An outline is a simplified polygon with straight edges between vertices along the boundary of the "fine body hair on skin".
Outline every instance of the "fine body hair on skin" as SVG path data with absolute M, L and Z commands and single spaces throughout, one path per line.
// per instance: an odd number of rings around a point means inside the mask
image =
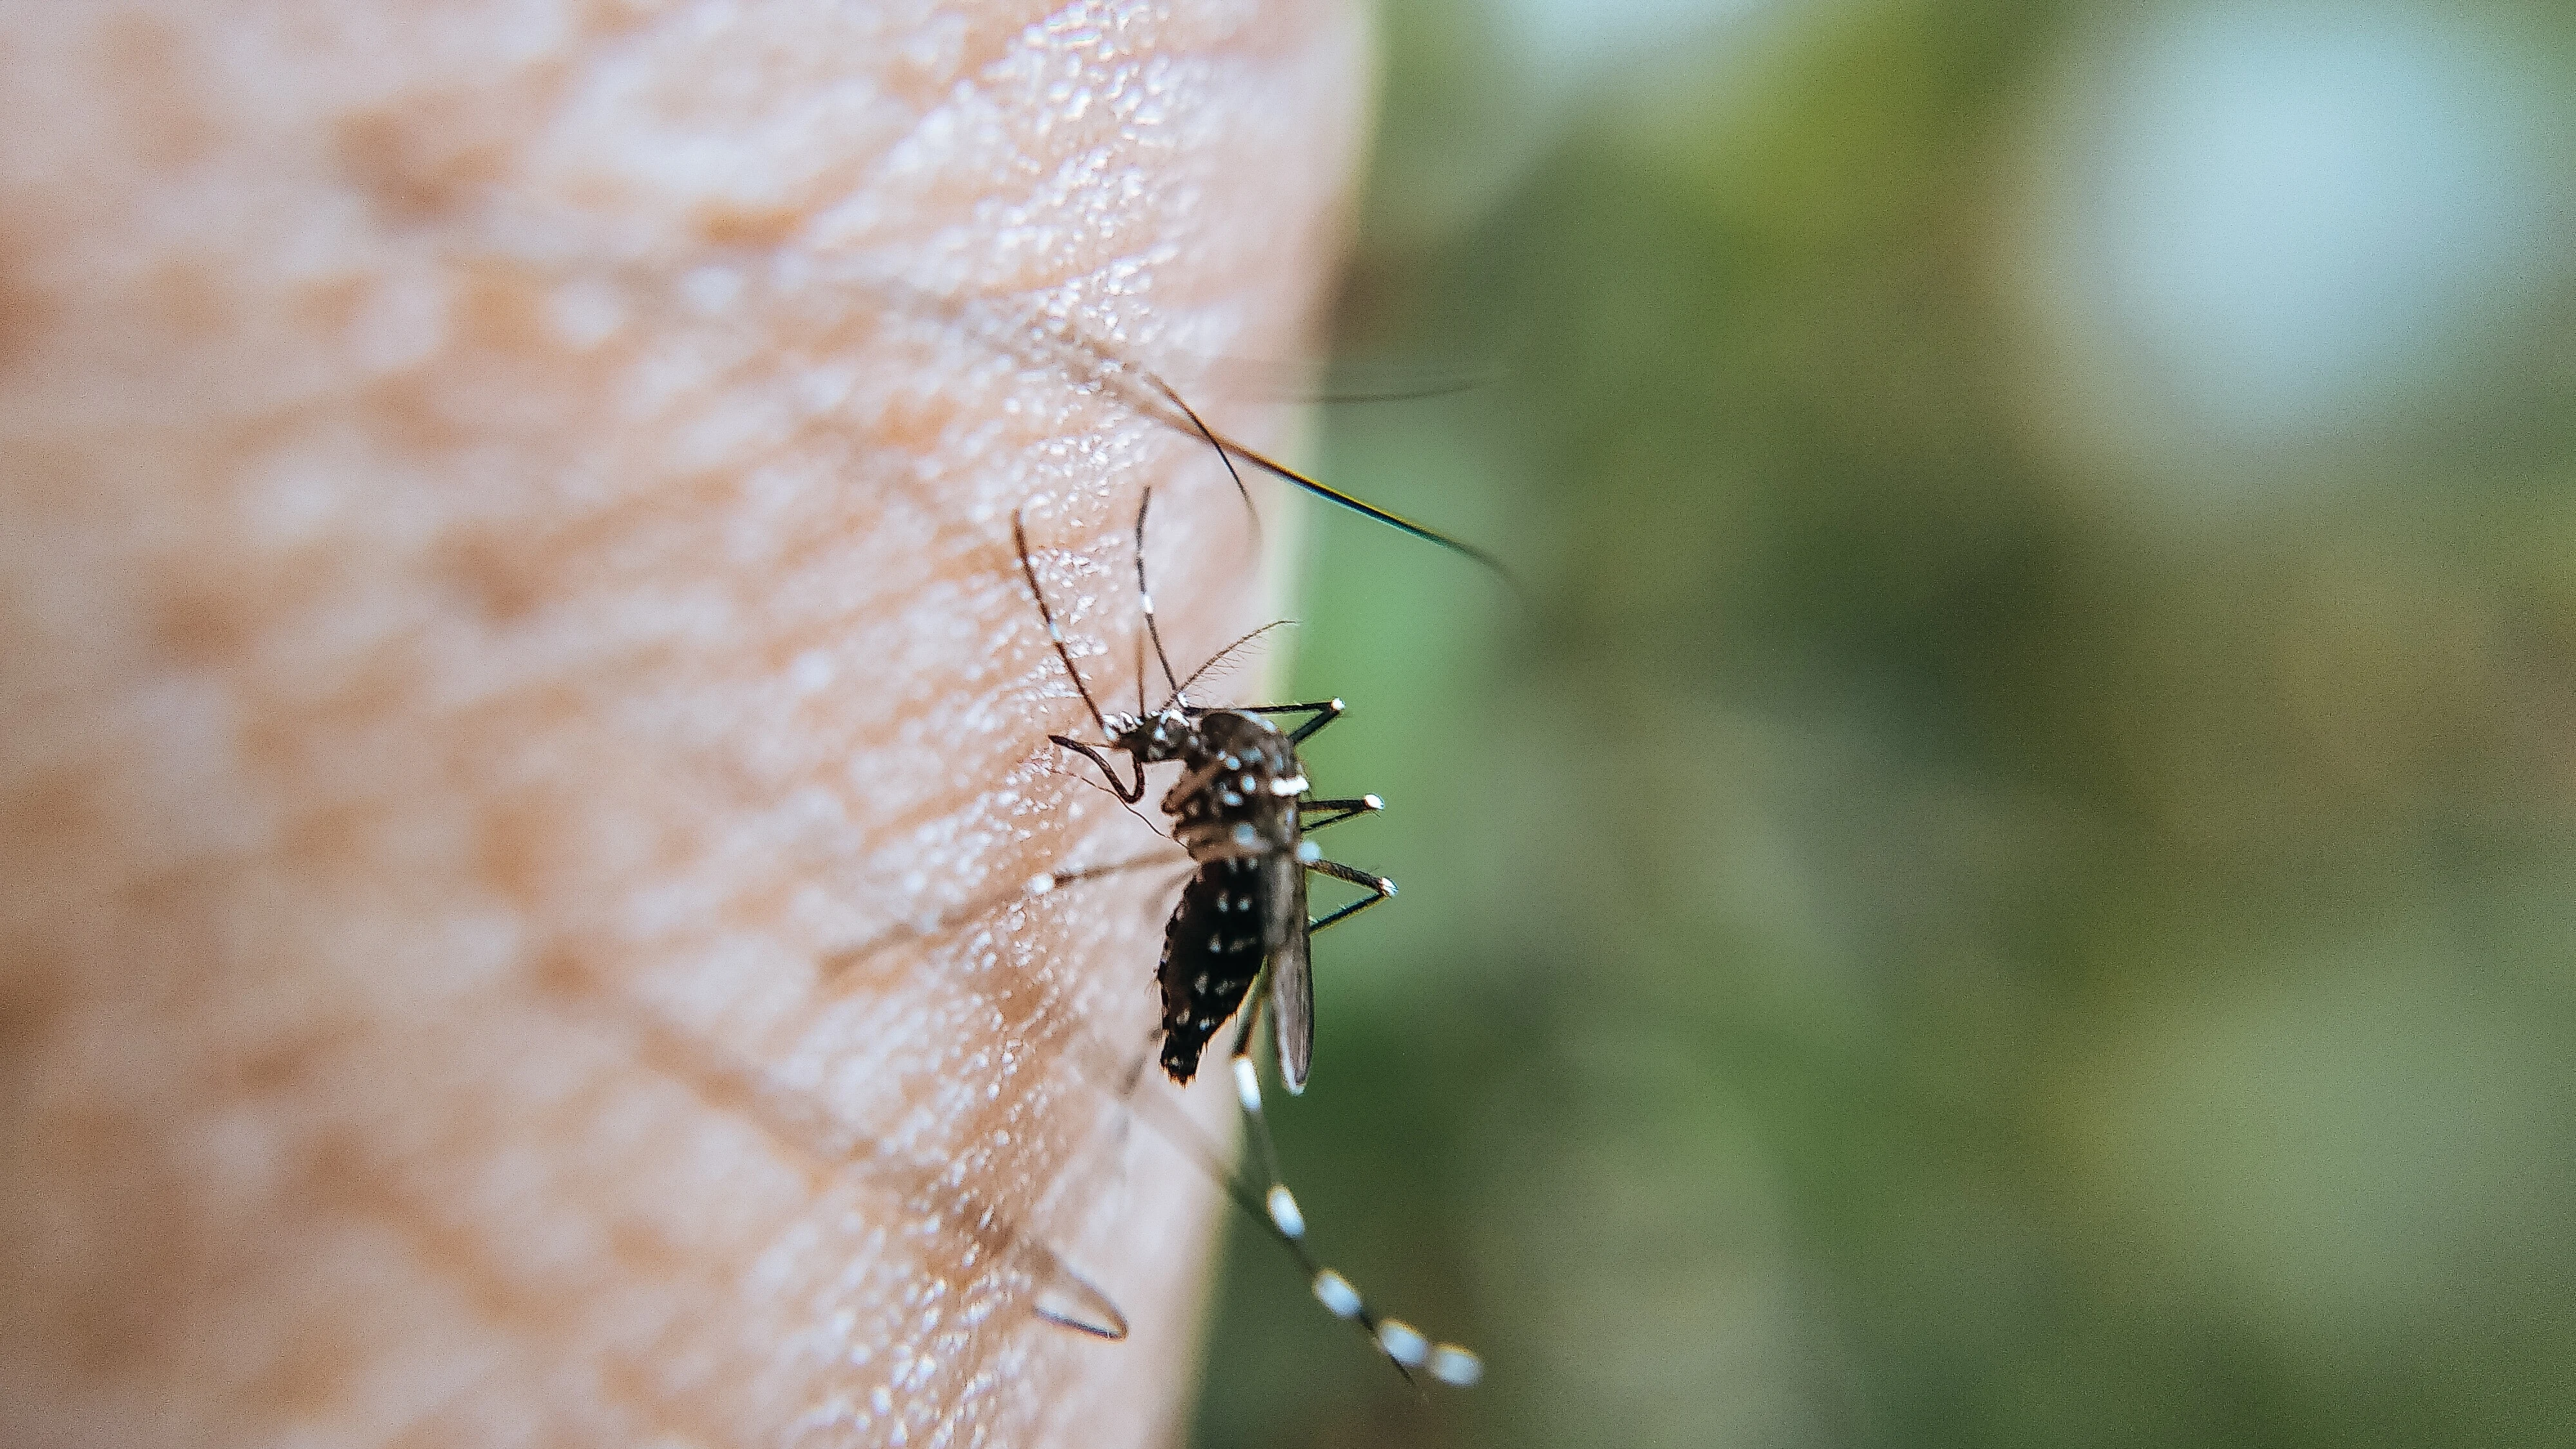
M 1145 875 L 993 906 L 1034 874 L 1134 846 L 1137 823 L 1063 769 L 1046 737 L 1077 719 L 1014 559 L 1008 520 L 1021 507 L 1095 679 L 1132 690 L 1120 531 L 1153 486 L 1157 604 L 1176 651 L 1206 654 L 1270 615 L 1242 506 L 1204 446 L 872 284 L 1010 300 L 1136 356 L 1296 356 L 1335 242 L 1362 116 L 1362 21 L 1333 0 L 1016 5 L 197 2 L 16 7 L 0 55 L 0 819 L 0 1300 L 0 1441 L 22 1445 L 844 1443 L 1136 1444 L 1175 1434 L 1216 1195 L 1184 1156 L 1102 1132 L 1097 1044 L 1143 1052 L 1169 880 Z M 1047 1322 L 1108 1301 L 1133 1330 L 1111 1343 Z M 1221 420 L 1258 447 L 1282 441 L 1259 414 Z

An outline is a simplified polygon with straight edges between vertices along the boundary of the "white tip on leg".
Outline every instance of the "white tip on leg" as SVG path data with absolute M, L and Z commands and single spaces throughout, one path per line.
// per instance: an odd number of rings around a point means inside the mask
M 1303 1238 L 1305 1223 L 1302 1213 L 1291 1194 L 1284 1186 L 1274 1185 L 1266 1195 L 1266 1207 L 1274 1223 L 1282 1234 L 1291 1240 Z
M 1400 1320 L 1388 1319 L 1380 1323 L 1377 1336 L 1380 1347 L 1391 1359 L 1407 1368 L 1421 1368 L 1428 1359 L 1431 1346 L 1424 1336 Z
M 1322 859 L 1320 847 L 1315 841 L 1299 841 L 1295 851 L 1295 859 L 1302 865 L 1311 865 Z
M 1481 1359 L 1470 1351 L 1452 1344 L 1439 1344 L 1432 1349 L 1426 1371 L 1438 1381 L 1460 1388 L 1472 1387 L 1482 1380 L 1484 1369 Z
M 1046 872 L 1030 877 L 1024 886 L 1024 893 L 1034 896 L 1048 894 L 1058 885 L 1055 876 Z
M 1259 1114 L 1263 1108 L 1257 1068 L 1250 1056 L 1239 1056 L 1232 1059 L 1235 1086 L 1242 1109 L 1248 1113 Z
M 1373 793 L 1363 796 L 1363 804 L 1368 811 L 1382 811 L 1384 807 L 1382 798 Z
M 1348 1281 L 1332 1270 L 1327 1269 L 1317 1273 L 1313 1283 L 1313 1291 L 1317 1299 L 1338 1318 L 1349 1319 L 1356 1317 L 1362 1310 L 1362 1301 L 1357 1291 Z

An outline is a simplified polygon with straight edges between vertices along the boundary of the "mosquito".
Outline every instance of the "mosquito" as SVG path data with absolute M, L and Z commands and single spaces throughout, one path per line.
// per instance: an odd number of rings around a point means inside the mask
M 1143 548 L 1152 490 L 1141 496 L 1135 526 L 1137 584 L 1145 636 L 1170 692 L 1160 708 L 1146 707 L 1141 669 L 1136 713 L 1105 714 L 1084 680 L 1036 573 L 1022 512 L 1014 511 L 1013 532 L 1018 560 L 1055 650 L 1101 737 L 1098 741 L 1051 734 L 1050 742 L 1093 763 L 1114 795 L 1131 806 L 1145 798 L 1147 766 L 1177 762 L 1182 770 L 1159 804 L 1195 868 L 1168 926 L 1157 975 L 1163 1001 L 1160 1064 L 1176 1085 L 1192 1081 L 1210 1041 L 1229 1018 L 1240 1017 L 1231 1046 L 1232 1077 L 1257 1158 L 1270 1184 L 1258 1201 L 1229 1173 L 1221 1180 L 1300 1262 L 1318 1299 L 1336 1316 L 1356 1322 L 1409 1382 L 1415 1369 L 1462 1388 L 1481 1378 L 1482 1361 L 1464 1347 L 1433 1342 L 1403 1321 L 1376 1315 L 1346 1277 L 1320 1263 L 1304 1244 L 1306 1221 L 1281 1175 L 1263 1109 L 1255 1051 L 1259 1019 L 1268 1007 L 1280 1080 L 1292 1094 L 1303 1091 L 1311 1065 L 1313 1026 L 1310 938 L 1397 893 L 1393 881 L 1324 857 L 1310 834 L 1384 807 L 1377 795 L 1315 799 L 1297 748 L 1346 712 L 1341 699 L 1220 709 L 1191 703 L 1187 692 L 1212 665 L 1255 635 L 1237 641 L 1183 680 L 1176 675 L 1163 644 L 1146 577 Z M 1320 873 L 1368 893 L 1322 917 L 1308 917 L 1308 875 Z M 1040 875 L 1028 885 L 1033 894 L 1151 863 L 1152 859 Z M 1124 777 L 1109 756 L 1127 756 Z M 1285 731 L 1273 717 L 1296 720 Z

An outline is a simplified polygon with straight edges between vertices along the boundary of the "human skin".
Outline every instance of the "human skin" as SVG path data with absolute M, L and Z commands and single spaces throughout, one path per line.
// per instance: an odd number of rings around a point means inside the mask
M 1121 1072 L 1144 1055 L 1169 872 L 1145 870 L 1032 897 L 1029 877 L 1156 844 L 1044 738 L 1089 725 L 1039 627 L 1009 539 L 1016 508 L 1103 701 L 1135 698 L 1129 526 L 1150 483 L 1155 597 L 1174 656 L 1194 662 L 1269 614 L 1241 505 L 1204 446 L 1093 391 L 991 321 L 1061 312 L 1109 356 L 1296 356 L 1329 258 L 1361 116 L 1361 22 L 1333 0 L 1154 6 L 462 3 L 186 2 L 8 6 L 0 32 L 0 823 L 0 1440 L 11 1444 L 1142 1443 L 1175 1437 L 1216 1196 L 1182 1153 L 1120 1125 Z M 1093 1304 L 1091 1282 L 1133 1325 L 1108 1343 L 1045 1316 Z M 1269 444 L 1278 419 L 1206 396 L 1222 425 Z M 1220 1122 L 1221 1084 L 1189 1100 Z

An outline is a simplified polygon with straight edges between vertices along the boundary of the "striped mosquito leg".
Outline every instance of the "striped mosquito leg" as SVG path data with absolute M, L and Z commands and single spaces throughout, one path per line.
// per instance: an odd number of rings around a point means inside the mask
M 1005 894 L 987 895 L 970 904 L 941 913 L 926 922 L 897 924 L 865 942 L 824 955 L 816 964 L 825 981 L 836 979 L 896 944 L 922 941 L 1011 902 L 1044 896 L 1066 886 L 1154 866 L 1179 866 L 1187 859 L 1165 852 L 1123 861 L 1035 874 Z
M 1291 732 L 1289 738 L 1292 745 L 1298 745 L 1342 716 L 1348 708 L 1343 700 L 1335 698 L 1325 701 L 1249 706 L 1249 712 L 1263 714 L 1303 713 L 1311 716 Z
M 1045 895 L 1065 886 L 1152 866 L 1177 866 L 1187 862 L 1168 852 L 1111 863 L 1043 873 L 1032 876 L 1022 885 L 1020 894 L 1027 896 Z
M 1360 797 L 1300 801 L 1298 807 L 1301 817 L 1301 833 L 1311 834 L 1353 818 L 1384 810 L 1384 801 L 1374 793 Z M 1314 814 L 1320 818 L 1303 818 Z
M 1450 1343 L 1436 1343 L 1402 1320 L 1375 1316 L 1349 1278 L 1319 1263 L 1306 1244 L 1304 1215 L 1278 1172 L 1277 1157 L 1263 1110 L 1258 1070 L 1251 1052 L 1242 1050 L 1232 1057 L 1233 1078 L 1257 1162 L 1269 1184 L 1261 1199 L 1261 1214 L 1274 1237 L 1292 1253 L 1306 1273 L 1315 1296 L 1334 1316 L 1357 1323 L 1408 1382 L 1418 1370 L 1441 1382 L 1460 1388 L 1476 1385 L 1484 1373 L 1481 1359 L 1468 1349 Z
M 1306 859 L 1302 842 L 1300 860 L 1306 869 L 1364 887 L 1373 893 L 1308 922 L 1307 930 L 1311 936 L 1397 894 L 1395 883 L 1383 877 L 1374 876 L 1338 862 L 1322 859 L 1318 851 L 1313 859 Z

